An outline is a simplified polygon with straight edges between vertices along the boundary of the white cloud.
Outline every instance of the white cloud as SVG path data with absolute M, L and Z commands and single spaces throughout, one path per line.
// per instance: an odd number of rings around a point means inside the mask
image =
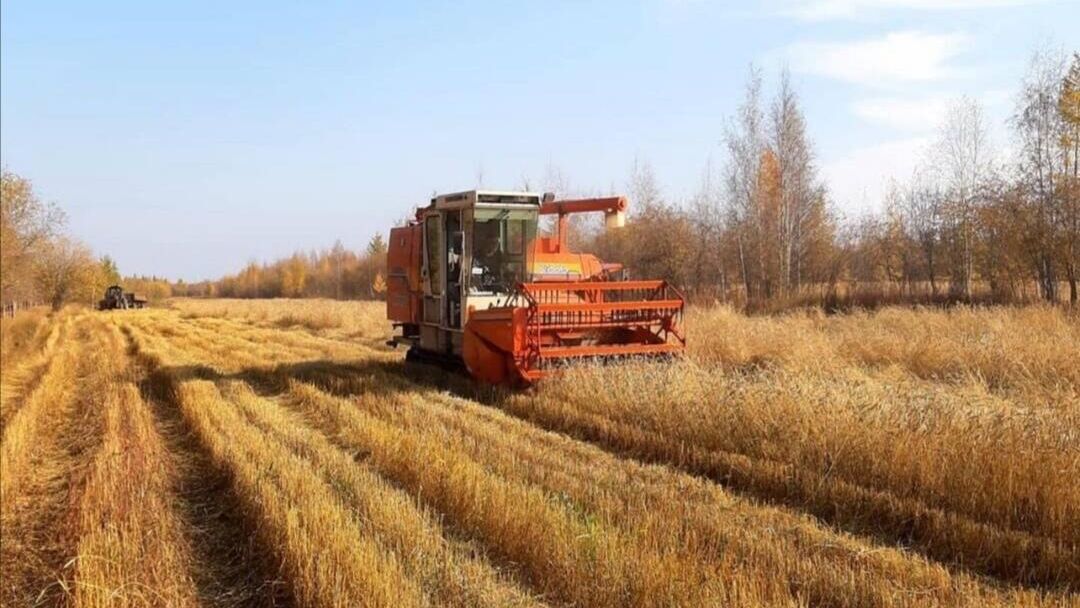
M 885 96 L 858 98 L 851 103 L 851 109 L 854 115 L 867 123 L 916 134 L 922 134 L 935 131 L 942 125 L 949 107 L 960 99 L 961 92 L 946 93 L 940 92 L 916 97 L 910 96 Z M 968 93 L 986 112 L 988 126 L 1004 122 L 1013 92 L 1007 89 L 992 89 L 977 93 Z
M 1046 0 L 788 0 L 783 2 L 779 12 L 783 15 L 809 21 L 859 18 L 884 10 L 959 10 L 991 8 L 1037 4 Z
M 887 87 L 912 83 L 931 82 L 962 75 L 962 70 L 949 63 L 971 46 L 972 38 L 964 32 L 937 34 L 918 31 L 897 31 L 880 37 L 844 42 L 800 42 L 787 47 L 785 55 L 795 71 L 824 76 L 844 81 L 868 86 Z
M 852 104 L 852 109 L 856 116 L 870 123 L 904 131 L 923 132 L 934 130 L 942 123 L 950 101 L 944 97 L 902 98 L 887 97 L 856 99 Z
M 853 214 L 863 211 L 880 208 L 892 177 L 901 182 L 910 177 L 931 142 L 930 137 L 914 137 L 885 142 L 857 149 L 841 157 L 824 161 L 821 169 L 822 175 L 829 187 L 831 197 L 843 213 Z

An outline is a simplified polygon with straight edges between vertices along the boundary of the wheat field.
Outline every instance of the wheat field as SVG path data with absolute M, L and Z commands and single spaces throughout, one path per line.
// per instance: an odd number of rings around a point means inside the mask
M 689 354 L 675 363 L 572 367 L 524 393 L 481 387 L 443 370 L 403 363 L 403 353 L 383 346 L 390 330 L 379 304 L 312 301 L 175 300 L 168 308 L 102 313 L 73 308 L 4 321 L 0 426 L 0 604 L 10 606 L 1080 606 L 1080 318 L 1056 308 L 892 310 L 829 317 L 808 313 L 749 318 L 724 307 L 688 311 Z

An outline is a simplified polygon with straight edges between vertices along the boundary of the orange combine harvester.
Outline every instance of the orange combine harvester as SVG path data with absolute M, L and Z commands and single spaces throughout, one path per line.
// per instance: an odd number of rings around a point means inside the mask
M 681 352 L 686 344 L 680 325 L 685 299 L 675 288 L 661 280 L 622 280 L 625 274 L 620 264 L 604 263 L 592 254 L 572 252 L 568 246 L 568 214 L 603 212 L 608 229 L 622 227 L 627 201 L 622 197 L 556 201 L 553 195 L 521 192 L 470 191 L 437 196 L 406 226 L 391 230 L 388 254 L 387 316 L 400 331 L 389 343 L 409 346 L 408 359 L 463 365 L 474 378 L 493 384 L 529 384 L 570 359 L 668 355 Z M 558 215 L 556 236 L 538 236 L 539 215 Z

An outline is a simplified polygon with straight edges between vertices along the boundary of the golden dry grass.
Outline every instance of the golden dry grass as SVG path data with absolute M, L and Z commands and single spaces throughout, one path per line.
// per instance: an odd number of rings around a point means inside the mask
M 27 394 L 33 391 L 50 364 L 57 345 L 65 333 L 70 330 L 70 317 L 65 317 L 63 322 L 47 322 L 45 315 L 34 312 L 18 316 L 15 320 L 5 320 L 2 327 L 3 339 L 3 350 L 0 366 L 0 431 L 5 426 Z
M 238 299 L 205 299 L 177 298 L 169 301 L 169 306 L 180 311 L 184 318 L 200 318 L 205 317 L 240 320 L 266 327 L 287 328 L 301 328 L 324 334 L 355 338 L 369 338 L 385 339 L 389 335 L 383 304 L 376 302 L 344 301 L 324 299 L 292 299 L 284 298 L 264 300 Z
M 62 517 L 57 514 L 69 491 L 68 471 L 76 465 L 72 458 L 71 439 L 56 432 L 71 426 L 80 414 L 76 384 L 81 361 L 90 347 L 72 336 L 54 347 L 56 351 L 34 386 L 22 388 L 4 404 L 5 423 L 0 450 L 0 532 L 3 540 L 0 544 L 0 569 L 3 573 L 0 595 L 4 604 L 14 606 L 32 603 L 39 593 L 52 589 L 61 576 L 64 531 L 58 530 Z
M 191 574 L 191 549 L 181 530 L 183 524 L 175 507 L 176 498 L 172 484 L 176 466 L 135 383 L 133 369 L 119 369 L 112 374 L 114 380 L 102 388 L 96 402 L 105 417 L 102 444 L 90 464 L 90 470 L 78 505 L 77 544 L 72 583 L 75 606 L 100 607 L 160 605 L 177 606 L 198 606 L 197 593 Z M 124 345 L 118 329 L 111 327 L 107 330 L 112 338 L 110 360 L 125 362 Z
M 35 322 L 4 371 L 0 568 L 3 605 L 54 604 L 81 606 L 191 605 L 432 606 L 1079 606 L 1080 480 L 1078 320 L 1055 309 L 922 311 L 888 310 L 837 317 L 802 314 L 751 319 L 722 308 L 690 311 L 690 356 L 676 363 L 571 368 L 523 394 L 486 389 L 437 369 L 408 366 L 382 344 L 389 332 L 377 303 L 178 300 L 168 309 L 102 314 L 67 311 Z
M 29 351 L 41 345 L 42 331 L 48 331 L 49 327 L 46 308 L 34 308 L 21 311 L 13 317 L 0 314 L 0 367 L 6 369 L 9 363 L 20 359 Z
M 554 379 L 534 394 L 501 400 L 504 409 L 547 427 L 601 443 L 614 450 L 702 474 L 750 495 L 795 507 L 848 530 L 909 546 L 934 558 L 1015 582 L 1077 587 L 1080 576 L 1080 322 L 1057 308 L 935 311 L 888 310 L 849 317 L 803 316 L 747 319 L 727 309 L 693 310 L 688 329 L 697 337 L 688 360 L 672 365 L 574 369 Z

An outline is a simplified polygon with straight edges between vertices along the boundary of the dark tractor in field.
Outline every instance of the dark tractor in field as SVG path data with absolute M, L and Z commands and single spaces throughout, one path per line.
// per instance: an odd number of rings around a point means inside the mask
M 107 288 L 103 299 L 98 302 L 98 310 L 135 309 L 144 308 L 148 302 L 146 298 L 131 292 L 124 292 L 121 286 L 114 285 Z

